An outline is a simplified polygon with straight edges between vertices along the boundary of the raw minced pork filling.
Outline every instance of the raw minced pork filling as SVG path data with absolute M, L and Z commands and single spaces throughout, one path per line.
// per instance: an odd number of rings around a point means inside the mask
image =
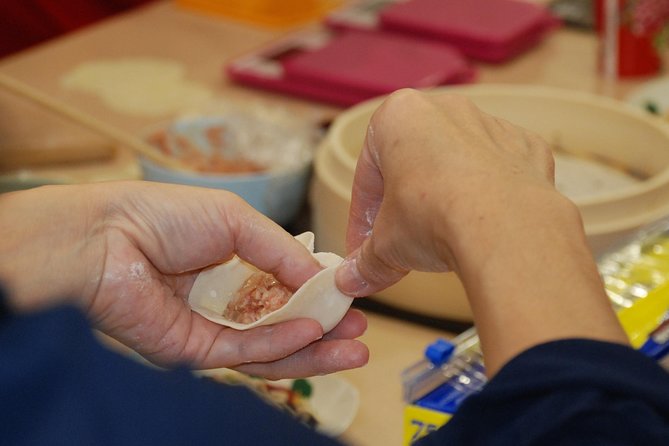
M 249 324 L 256 321 L 265 315 L 270 313 L 280 308 L 287 303 L 293 293 L 291 290 L 281 283 L 271 274 L 260 271 L 255 273 L 250 276 L 235 294 L 228 304 L 222 316 L 227 319 L 239 323 Z

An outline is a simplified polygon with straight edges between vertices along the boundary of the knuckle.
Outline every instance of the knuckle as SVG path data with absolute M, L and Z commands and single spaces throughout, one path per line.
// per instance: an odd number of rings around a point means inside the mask
M 466 96 L 467 95 L 451 92 L 440 93 L 439 98 L 441 103 L 449 107 L 468 110 L 476 110 L 478 109 L 472 100 Z
M 427 96 L 423 93 L 413 89 L 408 88 L 404 88 L 395 91 L 389 95 L 387 97 L 379 107 L 374 115 L 382 115 L 399 113 L 404 112 L 418 104 L 427 100 Z
M 395 281 L 406 273 L 387 260 L 385 255 L 388 250 L 383 248 L 383 246 L 370 240 L 370 243 L 366 243 L 360 253 L 362 261 L 359 264 L 359 271 L 367 283 L 374 286 L 382 285 Z

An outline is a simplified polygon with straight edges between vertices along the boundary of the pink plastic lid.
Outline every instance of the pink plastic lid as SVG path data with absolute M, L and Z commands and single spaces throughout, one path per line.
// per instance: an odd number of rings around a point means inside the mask
M 403 87 L 424 88 L 445 84 L 469 81 L 473 76 L 473 71 L 469 64 L 457 49 L 442 43 L 390 33 L 358 31 L 347 31 L 338 35 L 323 47 L 315 51 L 305 52 L 286 59 L 283 64 L 286 77 L 292 80 L 325 87 L 331 89 L 341 89 L 366 97 L 370 97 L 388 93 Z
M 498 62 L 511 58 L 538 43 L 548 31 L 559 25 L 559 21 L 544 6 L 520 0 L 412 0 L 393 4 L 380 11 L 380 27 L 384 29 L 428 37 L 452 44 L 469 57 L 492 62 Z

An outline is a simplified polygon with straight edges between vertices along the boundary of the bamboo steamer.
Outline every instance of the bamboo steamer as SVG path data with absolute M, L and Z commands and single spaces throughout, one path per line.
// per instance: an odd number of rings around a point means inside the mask
M 643 172 L 644 180 L 624 188 L 581 199 L 574 199 L 582 214 L 588 240 L 595 255 L 600 254 L 613 243 L 641 226 L 669 213 L 669 125 L 640 109 L 616 100 L 582 92 L 546 87 L 514 85 L 475 85 L 462 87 L 445 87 L 434 91 L 451 91 L 468 95 L 482 110 L 534 131 L 549 141 L 579 151 L 595 159 L 607 159 L 636 172 Z M 337 117 L 317 151 L 310 196 L 313 228 L 318 242 L 318 250 L 345 254 L 345 234 L 355 165 L 363 143 L 369 118 L 384 98 L 378 98 L 354 106 Z M 471 321 L 471 314 L 462 285 L 454 274 L 419 273 L 413 272 L 395 285 L 372 297 L 378 301 L 396 308 L 427 316 L 462 321 Z

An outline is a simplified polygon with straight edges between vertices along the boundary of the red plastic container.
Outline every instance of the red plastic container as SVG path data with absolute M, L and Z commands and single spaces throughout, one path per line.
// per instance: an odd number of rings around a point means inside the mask
M 551 14 L 545 6 L 520 0 L 411 0 L 392 4 L 380 10 L 379 25 L 381 29 L 411 34 L 438 40 L 455 46 L 464 54 L 475 59 L 491 62 L 502 62 L 514 57 L 535 45 L 544 38 L 547 32 L 559 25 L 560 21 Z
M 333 35 L 319 45 L 308 44 L 309 36 L 295 36 L 286 41 L 275 42 L 274 46 L 232 61 L 225 67 L 229 77 L 239 83 L 347 106 L 406 87 L 425 88 L 441 85 L 467 82 L 473 80 L 475 72 L 468 62 L 457 49 L 441 43 L 389 33 L 347 30 Z
M 654 35 L 657 29 L 649 30 L 642 34 L 634 33 L 629 24 L 624 19 L 624 13 L 626 5 L 626 0 L 618 0 L 619 24 L 616 34 L 614 38 L 617 45 L 615 57 L 615 65 L 617 69 L 617 76 L 624 77 L 636 77 L 649 76 L 658 74 L 662 66 L 662 61 L 654 42 Z M 603 62 L 605 39 L 607 39 L 604 18 L 605 0 L 595 0 L 594 7 L 595 26 L 600 38 L 600 51 L 599 70 L 603 73 L 605 63 Z

